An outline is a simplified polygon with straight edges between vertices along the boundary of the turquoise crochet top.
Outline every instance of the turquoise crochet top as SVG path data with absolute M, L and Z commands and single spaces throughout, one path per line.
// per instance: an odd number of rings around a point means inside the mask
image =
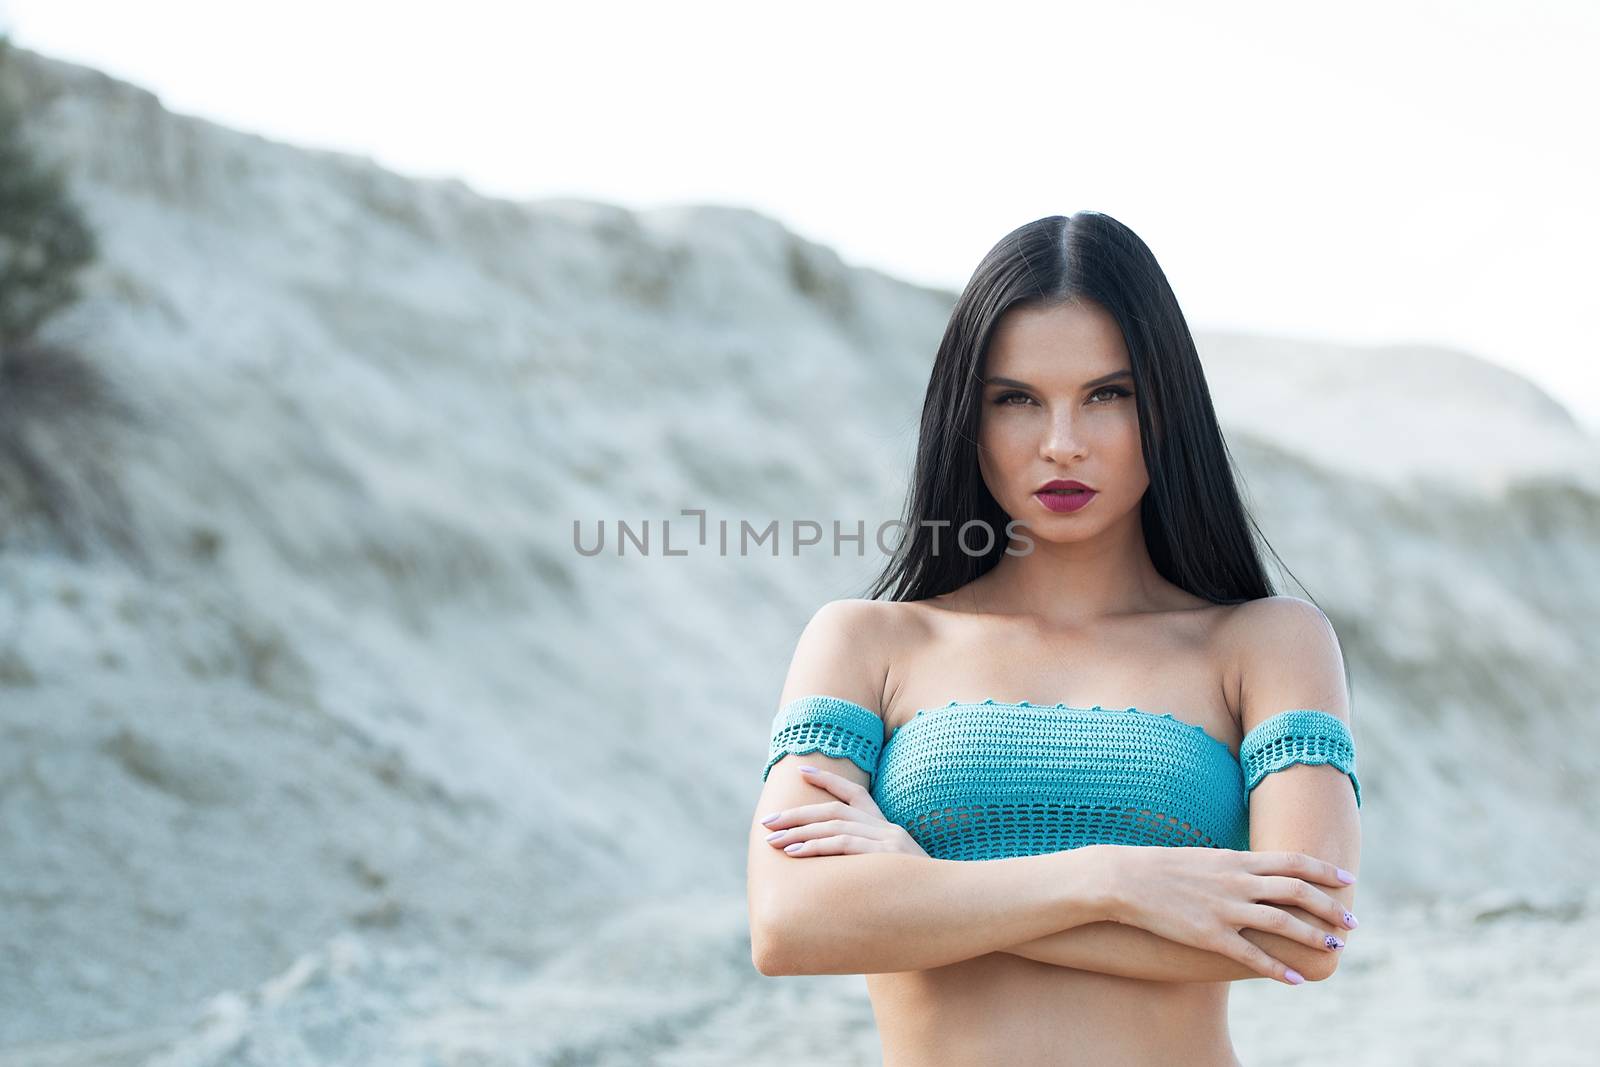
M 1261 722 L 1242 739 L 1239 757 L 1198 725 L 1140 709 L 952 701 L 943 707 L 920 710 L 885 741 L 883 719 L 870 709 L 840 698 L 813 694 L 780 706 L 773 720 L 765 781 L 773 765 L 786 754 L 815 752 L 849 759 L 869 774 L 871 794 L 886 818 L 902 826 L 932 858 L 978 860 L 1058 851 L 1093 844 L 1170 845 L 1249 850 L 1247 795 L 1266 775 L 1294 764 L 1331 764 L 1348 774 L 1359 809 L 1361 797 L 1352 736 L 1342 719 L 1318 709 L 1288 709 Z

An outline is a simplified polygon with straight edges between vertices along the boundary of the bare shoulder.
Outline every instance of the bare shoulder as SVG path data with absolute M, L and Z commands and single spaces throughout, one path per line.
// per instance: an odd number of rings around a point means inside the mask
M 1331 621 L 1318 606 L 1302 598 L 1288 595 L 1274 595 L 1231 606 L 1218 631 L 1229 661 L 1230 676 L 1236 680 L 1241 730 L 1246 731 L 1277 712 L 1294 708 L 1316 708 L 1349 720 L 1349 705 L 1341 647 Z
M 841 598 L 824 603 L 814 613 L 804 632 L 835 641 L 849 641 L 854 645 L 865 646 L 868 654 L 892 649 L 904 629 L 914 621 L 913 604 L 861 598 Z
M 1332 626 L 1324 612 L 1314 603 L 1299 597 L 1288 595 L 1273 595 L 1228 606 L 1220 630 L 1226 640 L 1236 642 L 1244 648 L 1281 634 L 1286 629 L 1303 637 L 1308 633 L 1321 632 L 1332 635 Z
M 781 698 L 784 703 L 807 695 L 826 695 L 845 699 L 883 715 L 886 678 L 907 617 L 899 603 L 846 597 L 824 603 L 813 614 L 800 635 Z

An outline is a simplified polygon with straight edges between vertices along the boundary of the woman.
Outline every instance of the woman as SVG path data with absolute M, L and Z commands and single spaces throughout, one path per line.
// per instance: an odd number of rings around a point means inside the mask
M 955 307 L 931 373 L 901 548 L 864 599 L 832 601 L 816 613 L 801 635 L 773 723 L 771 752 L 750 837 L 749 894 L 754 963 L 764 974 L 865 973 L 887 1065 L 1238 1063 L 1226 1027 L 1230 982 L 1263 976 L 1294 985 L 1330 976 L 1348 939 L 1360 842 L 1359 796 L 1343 657 L 1328 619 L 1308 600 L 1272 594 L 1250 533 L 1194 344 L 1165 275 L 1137 235 L 1102 213 L 1045 218 L 1010 233 L 982 261 Z

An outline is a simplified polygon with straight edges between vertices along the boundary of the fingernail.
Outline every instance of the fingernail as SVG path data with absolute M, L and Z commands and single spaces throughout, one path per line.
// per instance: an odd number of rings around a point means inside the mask
M 778 830 L 767 836 L 767 840 L 771 842 L 784 835 L 788 831 L 784 830 Z
M 1296 985 L 1301 984 L 1306 980 L 1299 973 L 1292 969 L 1286 969 L 1286 977 L 1289 982 Z
M 815 767 L 807 765 L 803 765 L 798 769 L 803 773 L 816 773 L 818 769 Z
M 781 813 L 776 811 L 767 815 L 760 820 L 765 825 L 770 825 L 773 823 L 779 818 Z
M 1329 934 L 1325 936 L 1325 946 L 1331 950 L 1337 950 L 1345 947 L 1345 943 L 1335 935 Z
M 1341 868 L 1336 868 L 1336 874 L 1339 879 L 1347 884 L 1352 884 L 1357 880 L 1355 875 Z
M 795 842 L 785 846 L 784 850 L 791 853 L 803 846 L 804 842 Z
M 1355 929 L 1358 924 L 1356 917 L 1352 913 L 1345 911 L 1343 915 L 1343 919 L 1348 928 Z

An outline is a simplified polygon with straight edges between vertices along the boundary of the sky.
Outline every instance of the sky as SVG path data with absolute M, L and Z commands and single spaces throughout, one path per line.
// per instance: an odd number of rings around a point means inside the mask
M 1100 210 L 1131 226 L 1157 255 L 1196 333 L 1223 328 L 1361 344 L 1428 343 L 1463 349 L 1532 378 L 1600 434 L 1600 335 L 1594 251 L 1600 244 L 1600 139 L 1592 132 L 1600 85 L 1600 4 L 1593 0 L 1264 2 L 928 3 L 448 3 L 0 0 L 0 25 L 22 47 L 96 68 L 154 91 L 167 108 L 292 143 L 358 153 L 406 175 L 459 178 L 482 193 L 510 198 L 579 197 L 639 208 L 689 201 L 751 207 L 858 264 L 957 291 L 986 251 L 1011 228 L 1044 215 Z

